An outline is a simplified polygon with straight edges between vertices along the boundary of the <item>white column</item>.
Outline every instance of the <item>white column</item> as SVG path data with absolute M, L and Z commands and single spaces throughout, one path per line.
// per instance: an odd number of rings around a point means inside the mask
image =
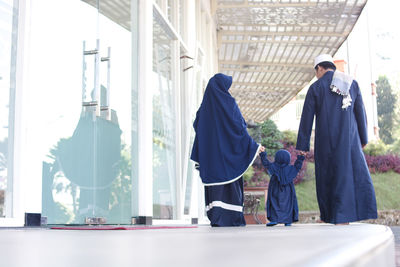
M 371 108 L 373 128 L 373 132 L 374 136 L 370 136 L 368 140 L 379 140 L 379 127 L 378 123 L 377 102 L 376 86 L 375 82 L 377 75 L 376 75 L 374 66 L 376 66 L 373 54 L 373 51 L 376 51 L 375 46 L 375 38 L 371 38 L 371 32 L 369 14 L 370 6 L 367 2 L 366 8 L 365 6 L 366 11 L 365 14 L 367 27 L 366 28 L 368 39 L 368 49 L 370 74 L 371 94 L 371 104 L 372 108 Z
M 25 75 L 27 67 L 26 62 L 25 49 L 26 37 L 28 33 L 25 29 L 29 23 L 26 19 L 27 14 L 26 10 L 27 4 L 25 0 L 18 0 L 18 31 L 17 50 L 15 82 L 16 81 L 15 87 L 14 132 L 14 151 L 13 160 L 14 164 L 12 168 L 13 170 L 12 178 L 13 182 L 13 200 L 12 204 L 13 216 L 15 219 L 17 224 L 23 224 L 24 220 L 24 213 L 27 205 L 24 203 L 29 200 L 23 198 L 31 191 L 32 193 L 32 188 L 24 188 L 22 185 L 24 184 L 24 179 L 30 179 L 29 174 L 25 168 L 23 168 L 21 163 L 30 160 L 24 157 L 23 148 L 25 144 L 24 139 L 25 126 L 22 119 L 24 109 L 23 108 L 24 101 Z M 34 195 L 31 197 L 41 198 L 41 191 L 33 191 Z M 40 207 L 36 207 L 38 212 L 40 211 Z
M 137 158 L 138 166 L 138 213 L 139 217 L 152 218 L 153 214 L 153 165 L 152 167 L 153 155 L 152 127 L 153 107 L 152 101 L 153 93 L 152 61 L 153 41 L 153 1 L 143 0 L 138 0 L 138 54 L 138 92 L 137 96 L 138 106 L 138 160 Z
M 181 131 L 181 119 L 180 82 L 181 67 L 180 60 L 180 44 L 179 40 L 172 40 L 171 53 L 171 62 L 173 94 L 174 103 L 175 123 L 175 185 L 176 195 L 175 199 L 176 203 L 176 219 L 181 219 L 183 215 L 184 198 L 182 192 L 184 192 L 184 188 L 182 188 L 182 161 L 181 146 L 182 142 Z M 172 13 L 172 24 L 177 34 L 179 34 L 179 18 L 179 1 L 172 1 L 171 5 Z
M 131 130 L 132 134 L 131 139 L 131 183 L 131 216 L 135 218 L 139 216 L 139 209 L 138 184 L 139 186 L 138 178 L 139 176 L 138 171 L 139 167 L 138 162 L 139 155 L 138 150 L 138 86 L 138 51 L 138 42 L 139 38 L 138 33 L 138 18 L 139 14 L 138 7 L 138 0 L 131 0 L 131 37 L 132 41 L 131 56 L 131 62 L 132 66 L 131 71 L 131 93 L 132 117 Z
M 371 82 L 371 86 L 372 104 L 373 124 L 374 138 L 374 140 L 379 140 L 379 128 L 378 122 L 377 103 L 377 99 L 376 88 L 376 84 L 373 82 Z
M 25 75 L 26 64 L 25 59 L 25 40 L 26 34 L 25 27 L 28 25 L 26 21 L 26 0 L 13 1 L 13 2 L 14 9 L 13 22 L 13 32 L 12 41 L 16 48 L 15 57 L 11 67 L 12 77 L 10 87 L 11 87 L 9 103 L 9 135 L 8 139 L 9 145 L 9 156 L 7 189 L 5 202 L 6 218 L 0 218 L 0 226 L 22 226 L 24 223 L 24 214 L 25 208 L 24 195 L 29 192 L 24 192 L 24 183 L 23 178 L 27 179 L 31 178 L 23 167 L 24 153 L 22 153 L 24 145 L 24 126 L 22 120 L 23 106 L 23 90 Z M 33 192 L 35 193 L 40 195 L 40 192 Z
M 194 58 L 193 60 L 185 60 L 194 66 L 185 72 L 187 89 L 182 90 L 185 96 L 184 109 L 184 113 L 181 114 L 187 121 L 185 124 L 188 129 L 185 129 L 186 132 L 185 141 L 186 146 L 184 150 L 185 156 L 185 168 L 183 168 L 183 175 L 184 179 L 187 179 L 188 174 L 188 168 L 192 168 L 192 165 L 187 166 L 191 152 L 190 139 L 192 128 L 192 114 L 196 111 L 198 102 L 192 101 L 197 93 L 196 72 L 197 68 L 196 64 L 197 56 L 196 58 L 197 53 L 196 49 L 197 45 L 196 12 L 196 5 L 195 1 L 189 1 L 191 0 L 185 2 L 186 6 L 186 12 L 184 12 L 186 29 L 185 33 L 187 37 L 188 55 Z M 198 170 L 189 170 L 192 171 L 192 187 L 190 191 L 191 193 L 190 211 L 189 216 L 198 219 L 199 215 L 198 210 L 199 205 L 203 206 L 203 203 L 199 203 L 198 198 L 198 188 L 203 185 L 199 184 Z M 184 189 L 186 192 L 186 183 L 185 183 Z

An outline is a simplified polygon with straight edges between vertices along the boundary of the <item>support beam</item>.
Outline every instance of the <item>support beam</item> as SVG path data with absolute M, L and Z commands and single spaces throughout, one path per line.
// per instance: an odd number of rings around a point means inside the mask
M 221 69 L 225 69 L 224 68 L 220 66 L 225 65 L 239 65 L 240 67 L 245 69 L 250 67 L 257 66 L 265 67 L 266 66 L 281 67 L 285 67 L 304 68 L 308 68 L 312 67 L 312 63 L 308 64 L 283 63 L 263 62 L 247 62 L 233 61 L 229 61 L 221 60 L 218 62 Z
M 236 88 L 236 86 L 256 87 L 265 88 L 280 88 L 280 89 L 284 88 L 295 89 L 299 87 L 301 85 L 291 84 L 284 84 L 286 83 L 278 84 L 270 83 L 266 82 L 262 83 L 250 82 L 234 82 L 233 84 L 233 88 Z M 249 89 L 252 91 L 254 90 Z M 290 91 L 292 90 L 287 90 Z
M 299 67 L 293 67 L 291 63 L 287 62 L 287 66 L 280 66 L 281 70 L 276 70 L 276 69 L 275 65 L 259 66 L 253 66 L 256 68 L 250 68 L 242 69 L 238 67 L 239 68 L 230 67 L 223 68 L 223 70 L 227 72 L 229 71 L 234 72 L 233 75 L 236 75 L 244 73 L 266 73 L 264 72 L 273 73 L 291 73 L 301 71 L 307 73 L 307 72 L 311 73 L 314 71 L 310 70 L 310 65 L 307 65 L 303 70 L 299 70 Z
M 257 43 L 264 44 L 270 44 L 291 45 L 302 45 L 308 47 L 310 46 L 310 41 L 302 40 L 303 41 L 293 40 L 271 40 L 259 39 L 255 40 L 255 39 L 244 38 L 243 40 L 220 40 L 219 38 L 219 47 L 221 47 L 221 45 L 234 44 L 244 44 L 242 43 L 251 44 L 259 44 Z M 326 46 L 322 45 L 324 44 L 314 44 L 311 46 L 316 47 L 321 47 L 325 48 Z
M 219 34 L 227 36 L 300 36 L 298 37 L 305 36 L 311 36 L 332 37 L 344 37 L 348 36 L 349 32 L 348 31 L 342 32 L 330 32 L 308 31 L 310 32 L 302 31 L 284 31 L 280 32 L 270 31 L 246 31 L 242 30 L 238 31 L 230 30 L 219 30 L 218 33 Z
M 312 2 L 308 0 L 307 2 L 293 2 L 283 3 L 279 2 L 271 3 L 262 3 L 256 2 L 256 4 L 249 4 L 247 1 L 242 4 L 227 4 L 219 3 L 218 5 L 218 9 L 225 9 L 250 8 L 281 8 L 302 7 L 316 7 L 318 4 L 318 2 Z

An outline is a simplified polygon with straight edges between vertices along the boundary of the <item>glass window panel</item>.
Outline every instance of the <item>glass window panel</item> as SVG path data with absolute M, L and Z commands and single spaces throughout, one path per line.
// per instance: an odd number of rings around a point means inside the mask
M 6 199 L 8 194 L 7 189 L 7 183 L 11 182 L 10 177 L 8 177 L 8 171 L 11 163 L 9 159 L 9 134 L 12 129 L 9 129 L 9 111 L 10 105 L 14 105 L 14 103 L 10 103 L 10 92 L 16 88 L 12 88 L 15 80 L 15 58 L 16 42 L 13 43 L 13 34 L 15 35 L 17 31 L 16 24 L 13 30 L 13 12 L 17 12 L 18 10 L 14 8 L 12 0 L 0 0 L 0 80 L 0 217 L 6 217 L 6 204 L 10 210 L 12 203 L 7 203 Z
M 171 50 L 172 42 L 160 24 L 154 19 L 153 26 L 153 66 L 155 86 L 153 92 L 153 217 L 156 219 L 172 219 L 176 217 L 176 184 L 175 165 L 176 161 L 175 128 L 174 91 L 172 84 Z
M 189 110 L 190 110 L 188 118 L 189 122 L 186 130 L 188 130 L 187 133 L 190 137 L 189 138 L 189 148 L 188 155 L 190 155 L 192 146 L 194 141 L 195 132 L 192 126 L 196 116 L 197 109 L 199 105 L 199 92 L 203 92 L 202 75 L 202 54 L 198 50 L 197 62 L 191 61 L 191 64 L 195 64 L 197 66 L 193 66 L 195 70 L 195 78 L 191 85 L 193 88 L 192 90 L 188 90 L 190 93 L 189 97 L 189 101 L 187 101 L 190 105 Z M 184 207 L 184 214 L 186 215 L 190 214 L 191 199 L 194 164 L 189 157 L 186 176 L 185 202 Z
M 28 125 L 28 142 L 29 171 L 32 176 L 32 187 L 40 176 L 42 180 L 42 215 L 47 216 L 49 224 L 84 224 L 86 218 L 99 217 L 104 218 L 107 223 L 130 223 L 131 219 L 131 75 L 131 32 L 123 25 L 117 24 L 108 13 L 119 14 L 122 10 L 105 8 L 100 15 L 95 7 L 80 0 L 32 0 L 31 27 L 29 50 L 30 57 L 28 110 L 30 111 L 26 118 Z M 123 11 L 131 10 L 128 5 Z M 92 51 L 84 56 L 84 51 Z M 70 20 L 73 13 L 74 19 Z M 97 107 L 93 101 L 97 101 Z
M 192 190 L 193 172 L 194 166 L 193 162 L 190 159 L 188 163 L 187 173 L 185 178 L 186 178 L 185 198 L 184 207 L 184 214 L 189 216 L 190 212 Z M 191 145 L 192 143 L 194 141 L 191 141 Z
M 186 28 L 187 22 L 184 20 L 186 19 L 185 12 L 187 12 L 186 1 L 187 0 L 179 0 L 179 23 L 180 25 L 179 30 L 183 41 L 187 43 Z

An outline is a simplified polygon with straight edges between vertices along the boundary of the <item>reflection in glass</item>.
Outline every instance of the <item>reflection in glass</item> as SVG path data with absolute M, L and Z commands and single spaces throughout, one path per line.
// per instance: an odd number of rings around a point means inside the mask
M 80 0 L 33 0 L 31 59 L 31 91 L 35 92 L 30 99 L 30 104 L 40 108 L 32 110 L 29 119 L 36 124 L 45 121 L 50 121 L 39 134 L 34 130 L 41 127 L 30 128 L 29 138 L 36 141 L 30 148 L 32 174 L 36 169 L 40 158 L 42 184 L 42 215 L 47 217 L 48 224 L 84 224 L 87 218 L 104 218 L 107 224 L 131 224 L 131 125 L 132 121 L 131 102 L 131 31 L 109 19 L 106 13 L 100 15 L 96 8 Z M 63 48 L 63 58 L 57 58 L 51 53 L 41 53 L 58 47 Z M 43 34 L 44 24 L 51 20 L 55 31 Z M 59 31 L 67 24 L 69 31 Z M 48 5 L 52 12 L 43 12 Z M 45 64 L 47 72 L 39 71 Z M 110 92 L 110 83 L 114 91 Z M 69 16 L 74 13 L 74 20 Z
M 95 49 L 87 50 L 86 43 L 84 40 L 83 45 L 83 60 L 82 91 L 82 103 L 86 106 L 99 104 L 97 103 L 98 95 L 97 97 L 98 92 L 99 72 L 99 41 L 97 38 Z
M 51 151 L 56 163 L 51 166 L 44 164 L 43 177 L 43 183 L 49 186 L 53 184 L 55 176 L 50 174 L 50 171 L 54 173 L 61 171 L 63 176 L 71 182 L 62 190 L 70 190 L 72 198 L 75 217 L 73 222 L 78 223 L 83 223 L 86 217 L 105 217 L 109 216 L 110 197 L 112 184 L 119 174 L 121 157 L 121 133 L 116 116 L 113 116 L 114 120 L 107 120 L 96 116 L 93 110 L 84 109 L 82 113 L 77 126 L 72 137 L 67 139 L 61 139 L 58 143 L 56 148 Z M 46 203 L 54 202 L 51 195 L 47 195 Z M 43 210 L 43 213 L 52 214 L 47 210 Z M 49 204 L 45 209 L 52 208 Z
M 188 165 L 186 177 L 186 183 L 185 196 L 184 209 L 184 213 L 185 215 L 189 215 L 190 213 L 191 200 L 192 190 L 192 186 L 194 163 L 190 160 L 188 163 Z
M 172 42 L 166 34 L 158 22 L 154 20 L 153 57 L 153 68 L 155 79 L 155 87 L 153 91 L 153 187 L 153 217 L 157 219 L 174 219 L 176 216 L 176 196 L 175 153 L 176 149 L 175 142 L 175 120 L 173 100 L 174 95 L 172 86 L 171 55 L 171 48 Z
M 199 68 L 195 63 L 195 59 L 190 57 L 186 57 L 186 51 L 181 48 L 181 59 L 183 58 L 187 60 L 182 60 L 182 69 L 183 71 L 181 77 L 181 94 L 184 98 L 183 103 L 182 121 L 182 139 L 183 153 L 182 151 L 183 159 L 183 168 L 184 172 L 183 174 L 185 195 L 184 204 L 184 214 L 189 216 L 192 198 L 193 174 L 194 165 L 190 158 L 190 152 L 194 139 L 194 130 L 192 125 L 194 120 L 194 115 L 196 114 L 197 100 L 197 86 L 196 79 L 192 79 L 191 81 L 186 81 L 187 78 L 186 71 L 193 68 L 194 73 L 200 73 Z
M 190 122 L 184 130 L 185 131 L 184 136 L 188 136 L 189 148 L 192 148 L 193 142 L 194 142 L 195 132 L 192 124 L 195 119 L 196 115 L 197 108 L 199 104 L 199 100 L 202 98 L 201 93 L 204 88 L 202 82 L 202 68 L 203 56 L 200 50 L 198 51 L 194 68 L 195 78 L 192 82 L 193 89 L 190 90 L 189 99 L 189 110 L 186 119 Z M 188 162 L 186 178 L 186 186 L 185 199 L 184 214 L 190 214 L 191 199 L 193 178 L 194 165 L 193 161 L 189 159 L 190 152 L 189 150 L 185 152 L 188 156 Z
M 116 219 L 116 223 L 121 223 L 121 215 L 128 223 L 130 214 L 130 199 L 129 195 L 130 179 L 130 159 L 128 151 L 121 143 L 121 132 L 116 111 L 111 109 L 108 117 L 108 88 L 101 84 L 99 97 L 101 101 L 97 100 L 94 87 L 88 101 L 86 94 L 82 93 L 82 110 L 79 121 L 71 138 L 61 138 L 51 152 L 52 163 L 43 163 L 43 202 L 47 204 L 43 206 L 42 213 L 50 218 L 49 223 L 84 223 L 87 218 L 99 217 L 106 218 L 107 224 Z M 72 211 L 67 212 L 61 204 L 63 200 L 58 201 L 54 196 L 58 193 L 67 193 L 72 203 Z M 100 108 L 102 108 L 100 116 L 97 115 Z M 86 88 L 82 87 L 84 93 Z
M 14 30 L 12 21 L 13 17 L 13 10 L 17 13 L 17 9 L 13 7 L 14 2 L 18 7 L 18 1 L 4 0 L 0 0 L 0 82 L 0 217 L 6 217 L 6 206 L 7 204 L 9 209 L 11 203 L 7 203 L 6 199 L 7 195 L 7 183 L 12 182 L 8 177 L 8 167 L 10 163 L 9 158 L 9 134 L 14 129 L 10 129 L 9 118 L 10 105 L 14 105 L 14 103 L 10 103 L 10 92 L 15 89 L 15 51 L 16 47 L 15 38 L 17 30 L 17 25 L 14 25 Z

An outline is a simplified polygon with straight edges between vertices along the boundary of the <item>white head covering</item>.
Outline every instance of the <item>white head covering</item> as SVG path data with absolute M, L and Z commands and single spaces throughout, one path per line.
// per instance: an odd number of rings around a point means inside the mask
M 347 107 L 351 106 L 352 99 L 351 98 L 350 93 L 350 89 L 353 82 L 353 77 L 337 70 L 334 73 L 330 87 L 332 92 L 336 93 L 343 96 L 342 107 L 343 109 L 347 109 Z
M 334 73 L 330 87 L 331 91 L 338 94 L 343 96 L 342 104 L 342 108 L 345 109 L 351 105 L 352 100 L 350 94 L 350 89 L 354 78 L 344 73 L 337 70 Z M 333 65 L 334 63 L 332 56 L 328 54 L 321 54 L 314 59 L 314 69 L 319 63 L 324 62 L 331 62 Z
M 328 54 L 322 54 L 318 56 L 317 56 L 314 61 L 314 69 L 315 67 L 315 66 L 322 62 L 331 62 L 333 65 L 334 63 L 332 56 Z

